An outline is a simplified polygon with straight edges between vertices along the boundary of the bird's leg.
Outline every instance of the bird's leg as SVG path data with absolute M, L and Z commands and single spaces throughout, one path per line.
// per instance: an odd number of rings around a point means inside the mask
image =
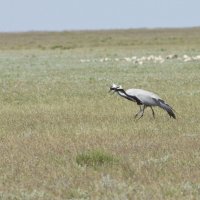
M 155 120 L 155 114 L 153 109 L 151 105 L 150 107 L 152 111 L 153 117 Z
M 142 113 L 140 117 L 139 116 L 138 120 L 143 117 L 144 111 L 146 107 L 144 104 L 142 111 L 141 110 Z
M 136 114 L 135 117 L 136 118 L 142 111 L 141 105 L 139 105 L 140 109 Z

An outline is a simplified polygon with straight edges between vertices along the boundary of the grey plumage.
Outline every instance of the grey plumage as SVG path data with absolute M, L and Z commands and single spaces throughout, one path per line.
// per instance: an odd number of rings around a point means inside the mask
M 155 119 L 155 114 L 153 108 L 151 107 L 156 106 L 157 106 L 161 108 L 166 111 L 169 115 L 169 116 L 174 118 L 175 120 L 176 118 L 173 108 L 170 106 L 163 100 L 157 95 L 151 92 L 145 90 L 139 89 L 129 89 L 125 91 L 122 87 L 115 84 L 114 84 L 110 87 L 110 91 L 112 91 L 116 92 L 121 96 L 131 101 L 135 102 L 139 105 L 140 109 L 138 113 L 134 116 L 136 117 L 140 115 L 139 120 L 142 116 L 143 118 L 144 110 L 148 107 L 150 107 L 152 111 L 153 116 Z

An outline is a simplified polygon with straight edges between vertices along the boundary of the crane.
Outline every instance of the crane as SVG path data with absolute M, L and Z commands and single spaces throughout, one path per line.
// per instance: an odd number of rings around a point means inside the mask
M 121 97 L 126 98 L 126 99 L 137 103 L 137 106 L 138 104 L 140 108 L 139 112 L 136 113 L 135 118 L 137 118 L 140 114 L 139 120 L 144 114 L 144 110 L 148 107 L 150 107 L 152 112 L 153 117 L 155 118 L 155 113 L 152 107 L 155 106 L 157 106 L 165 110 L 169 115 L 169 116 L 174 118 L 175 120 L 176 118 L 173 108 L 170 106 L 163 100 L 157 95 L 152 92 L 147 91 L 142 89 L 129 89 L 125 91 L 120 85 L 112 84 L 111 88 L 110 86 L 110 91 L 113 91 L 113 93 L 117 92 Z

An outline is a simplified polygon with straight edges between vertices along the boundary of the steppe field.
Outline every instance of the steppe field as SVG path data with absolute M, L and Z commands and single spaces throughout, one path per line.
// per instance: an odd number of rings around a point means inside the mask
M 58 32 L 0 33 L 0 180 L 0 200 L 60 200 L 65 199 L 112 200 L 160 200 L 164 199 L 179 200 L 200 199 L 200 27 L 189 29 L 149 29 L 127 30 Z M 170 118 L 165 111 L 157 107 L 155 109 L 156 119 L 152 117 L 151 109 L 147 108 L 143 118 L 137 121 L 134 117 L 139 108 L 134 102 L 130 102 L 116 94 L 108 93 L 111 83 L 121 84 L 125 89 L 132 88 L 140 88 L 152 91 L 156 93 L 175 109 L 177 120 Z

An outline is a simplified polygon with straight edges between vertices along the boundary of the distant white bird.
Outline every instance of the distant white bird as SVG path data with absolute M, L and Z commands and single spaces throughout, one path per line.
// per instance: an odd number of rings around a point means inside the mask
M 139 111 L 135 116 L 135 118 L 141 114 L 139 118 L 143 117 L 144 112 L 145 108 L 150 107 L 152 111 L 153 116 L 155 119 L 155 114 L 153 109 L 152 106 L 157 106 L 165 110 L 169 115 L 169 116 L 174 118 L 175 120 L 176 118 L 173 108 L 171 107 L 166 103 L 157 95 L 151 92 L 140 89 L 129 89 L 125 91 L 122 87 L 123 86 L 117 86 L 116 84 L 112 84 L 111 88 L 110 86 L 110 91 L 112 91 L 116 92 L 121 96 L 131 101 L 135 102 L 140 106 L 140 110 Z

